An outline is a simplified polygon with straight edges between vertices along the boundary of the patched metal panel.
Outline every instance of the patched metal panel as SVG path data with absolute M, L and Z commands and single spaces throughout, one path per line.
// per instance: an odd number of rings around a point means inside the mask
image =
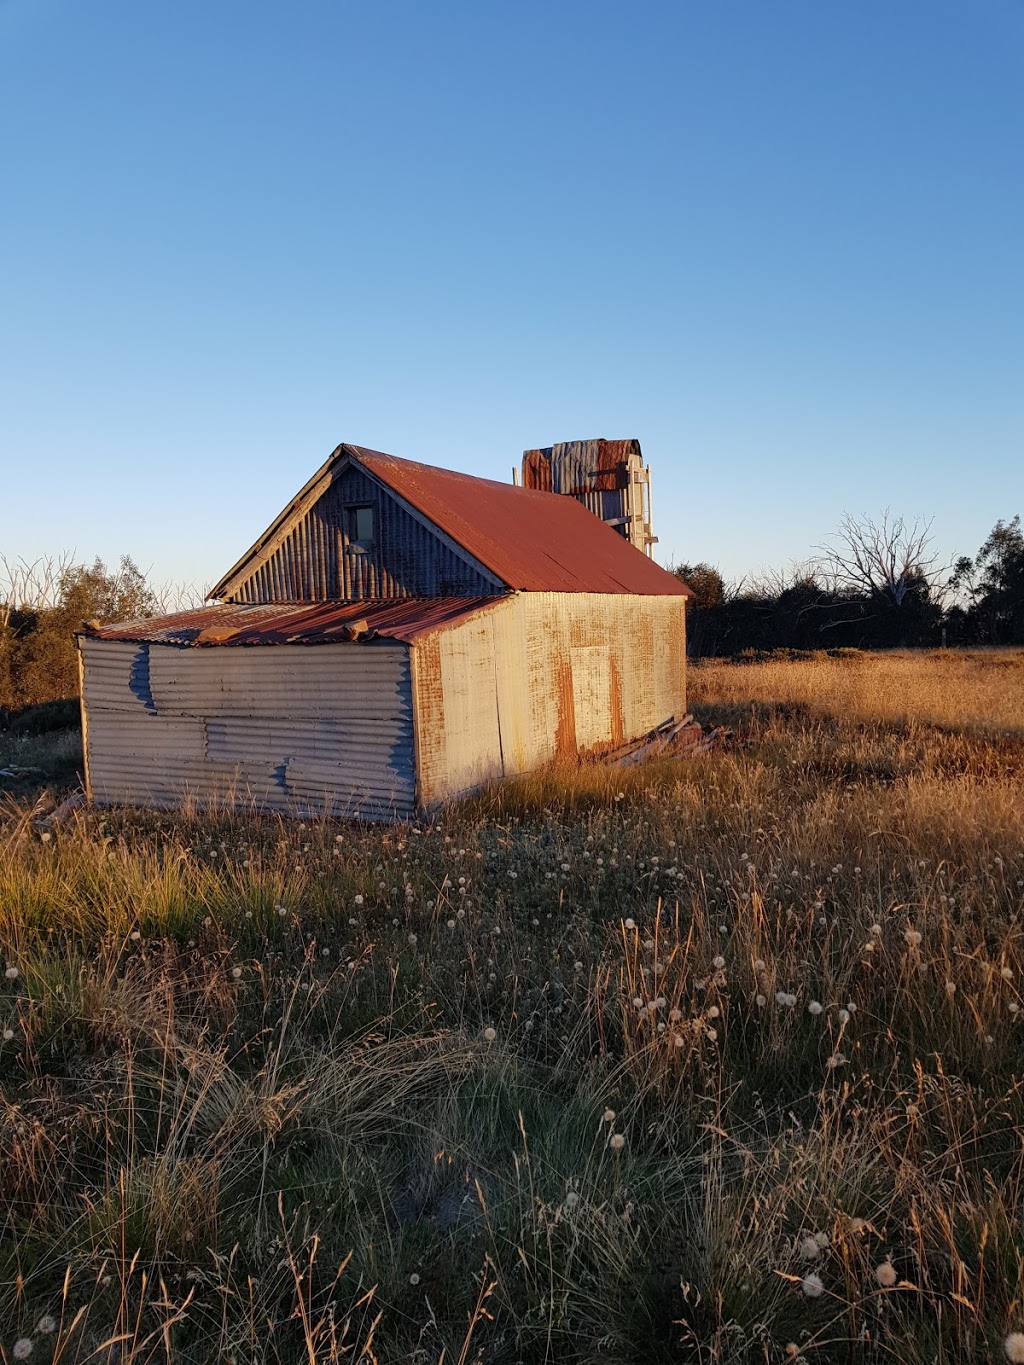
M 507 772 L 530 770 L 559 757 L 571 757 L 583 749 L 619 743 L 641 736 L 669 717 L 686 713 L 684 601 L 664 598 L 568 594 L 523 594 L 488 616 L 495 645 L 500 727 Z
M 482 573 L 442 540 L 428 525 L 408 512 L 389 492 L 362 470 L 349 465 L 295 523 L 275 550 L 247 579 L 235 585 L 230 599 L 243 603 L 381 599 L 415 597 L 494 595 L 505 590 L 492 576 Z M 351 509 L 359 506 L 371 507 L 375 533 L 370 545 L 354 542 L 350 533 Z
M 570 648 L 569 655 L 572 683 L 575 739 L 578 749 L 584 750 L 610 743 L 612 736 L 610 652 L 607 645 L 592 644 Z
M 438 641 L 444 729 L 444 779 L 446 794 L 455 795 L 501 777 L 503 772 L 499 730 L 493 646 L 489 618 L 483 617 L 460 628 L 442 633 Z
M 91 790 L 96 801 L 172 807 L 188 801 L 270 809 L 296 814 L 321 811 L 377 819 L 407 817 L 414 810 L 415 770 L 409 648 L 390 642 L 239 649 L 147 645 L 83 638 L 84 700 Z M 131 685 L 141 649 L 146 651 L 148 688 Z

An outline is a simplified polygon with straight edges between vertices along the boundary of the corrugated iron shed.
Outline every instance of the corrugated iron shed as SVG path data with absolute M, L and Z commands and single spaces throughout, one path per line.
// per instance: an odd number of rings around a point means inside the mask
M 341 445 L 255 544 L 211 592 L 211 598 L 230 597 L 238 584 L 250 576 L 343 469 L 354 462 L 499 578 L 509 589 L 527 591 L 618 593 L 655 596 L 688 594 L 686 587 L 572 498 L 519 487 L 425 465 L 353 445 Z
M 425 633 L 451 624 L 504 600 L 500 597 L 440 597 L 340 603 L 251 605 L 220 604 L 166 616 L 85 628 L 82 633 L 90 638 L 115 641 L 198 646 L 226 645 L 241 646 L 336 643 L 348 640 L 383 638 L 410 644 Z

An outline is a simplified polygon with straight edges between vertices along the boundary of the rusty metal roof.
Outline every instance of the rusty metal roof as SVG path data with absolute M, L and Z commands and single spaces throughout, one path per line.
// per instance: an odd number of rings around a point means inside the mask
M 165 616 L 84 628 L 82 633 L 96 639 L 192 646 L 231 645 L 320 644 L 381 638 L 411 643 L 424 634 L 464 619 L 469 614 L 505 602 L 504 596 L 467 598 L 447 597 L 323 603 L 291 603 L 264 605 L 219 604 Z
M 675 576 L 667 572 L 571 497 L 516 486 L 422 464 L 357 446 L 342 444 L 261 537 L 209 594 L 211 598 L 229 597 L 270 553 L 297 518 L 301 517 L 349 462 L 356 463 L 448 536 L 513 590 L 654 595 L 687 595 L 689 591 Z
M 679 580 L 651 560 L 574 499 L 424 465 L 350 445 L 351 456 L 435 524 L 513 589 L 533 591 L 686 595 L 687 589 Z

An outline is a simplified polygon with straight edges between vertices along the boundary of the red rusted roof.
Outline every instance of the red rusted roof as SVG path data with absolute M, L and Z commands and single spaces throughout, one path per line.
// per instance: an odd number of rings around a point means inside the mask
M 447 534 L 510 587 L 517 590 L 654 595 L 688 595 L 689 589 L 573 498 L 515 486 L 421 464 L 355 446 L 343 446 L 343 450 Z
M 471 613 L 506 601 L 500 597 L 447 597 L 397 599 L 373 601 L 255 605 L 221 604 L 161 617 L 83 628 L 87 637 L 108 640 L 196 646 L 229 645 L 320 644 L 381 637 L 408 643 L 431 631 L 461 619 Z

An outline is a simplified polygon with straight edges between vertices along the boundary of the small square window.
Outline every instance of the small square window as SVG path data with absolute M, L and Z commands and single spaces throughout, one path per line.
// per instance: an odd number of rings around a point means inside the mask
M 347 531 L 350 544 L 366 547 L 372 544 L 374 539 L 374 507 L 371 503 L 366 505 L 351 506 L 346 509 L 347 519 Z

